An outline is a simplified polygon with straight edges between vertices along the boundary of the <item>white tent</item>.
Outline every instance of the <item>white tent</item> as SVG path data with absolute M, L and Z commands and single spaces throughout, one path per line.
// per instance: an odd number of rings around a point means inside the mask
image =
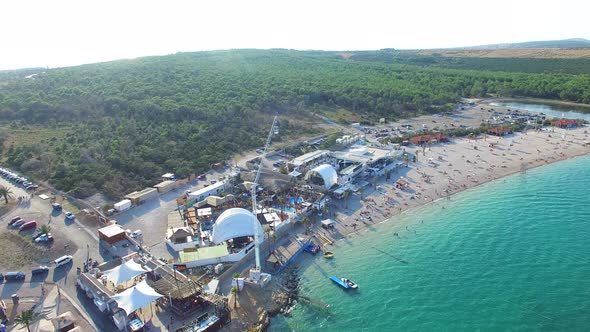
M 163 296 L 155 291 L 152 287 L 149 286 L 145 280 L 135 286 L 124 291 L 112 297 L 117 303 L 119 308 L 123 309 L 126 313 L 128 315 L 139 309 L 149 305 L 149 304 Z
M 333 166 L 327 164 L 323 164 L 314 168 L 308 173 L 307 178 L 312 174 L 317 174 L 323 179 L 324 183 L 324 187 L 328 190 L 338 182 L 338 176 L 336 171 Z
M 149 272 L 149 269 L 144 269 L 141 265 L 137 263 L 132 259 L 131 259 L 126 262 L 112 269 L 102 272 L 106 277 L 116 285 L 119 285 L 139 275 Z
M 254 235 L 255 229 L 257 229 L 259 235 L 263 235 L 263 230 L 261 224 L 251 212 L 242 208 L 232 208 L 225 211 L 217 218 L 213 228 L 212 239 L 215 244 L 218 244 L 224 241 L 234 238 Z

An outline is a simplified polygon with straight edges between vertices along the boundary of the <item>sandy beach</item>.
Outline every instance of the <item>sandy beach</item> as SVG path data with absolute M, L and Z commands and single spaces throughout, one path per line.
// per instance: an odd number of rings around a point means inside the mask
M 311 233 L 321 233 L 326 238 L 335 241 L 351 236 L 360 236 L 367 227 L 379 223 L 389 223 L 396 224 L 396 216 L 437 200 L 450 198 L 454 194 L 481 184 L 544 165 L 590 153 L 588 126 L 572 129 L 548 128 L 538 131 L 534 130 L 506 135 L 502 137 L 482 135 L 473 139 L 463 138 L 452 138 L 448 143 L 438 143 L 424 148 L 417 146 L 406 147 L 407 152 L 417 157 L 417 162 L 411 162 L 392 173 L 390 179 L 380 176 L 375 184 L 371 183 L 362 190 L 351 195 L 345 200 L 332 200 L 325 216 L 312 216 Z M 228 330 L 239 330 L 255 323 L 260 313 L 258 307 L 262 306 L 266 310 L 276 309 L 273 301 L 283 289 L 280 285 L 288 277 L 283 274 L 275 277 L 270 285 L 263 290 L 247 288 L 247 296 L 242 296 L 238 301 L 238 309 L 232 312 L 234 320 Z M 424 116 L 402 122 L 417 125 L 421 123 L 431 123 L 435 118 L 438 125 L 460 121 L 473 127 L 489 116 L 488 112 L 479 105 L 451 117 Z M 303 234 L 304 228 L 300 224 L 292 230 L 290 237 L 278 241 L 276 247 L 285 247 L 292 242 L 290 238 Z M 333 231 L 321 228 L 320 220 L 331 217 L 336 223 Z M 402 178 L 409 185 L 405 188 L 396 187 L 396 182 Z M 310 255 L 299 260 L 317 259 Z M 323 249 L 329 250 L 331 246 L 326 244 Z
M 376 185 L 371 184 L 360 193 L 356 193 L 348 198 L 348 202 L 338 201 L 334 202 L 334 211 L 328 214 L 337 222 L 334 232 L 320 231 L 336 240 L 361 230 L 367 225 L 377 223 L 391 218 L 394 223 L 396 215 L 478 185 L 539 166 L 590 153 L 590 146 L 583 143 L 589 140 L 586 127 L 566 130 L 560 129 L 550 129 L 546 131 L 531 131 L 511 134 L 501 138 L 487 135 L 475 139 L 459 138 L 453 139 L 448 143 L 439 143 L 426 148 L 412 147 L 405 150 L 417 156 L 417 163 L 410 162 L 408 167 L 402 167 L 387 180 L 380 178 Z M 397 179 L 404 179 L 408 184 L 407 188 L 396 188 Z

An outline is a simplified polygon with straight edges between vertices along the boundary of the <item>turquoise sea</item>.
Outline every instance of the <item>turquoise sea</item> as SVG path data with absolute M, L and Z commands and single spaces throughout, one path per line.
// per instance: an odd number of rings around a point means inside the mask
M 290 318 L 278 317 L 272 319 L 270 331 L 590 331 L 590 155 L 544 166 L 479 186 L 392 219 L 335 244 L 336 257 L 330 261 L 320 256 L 300 261 L 301 293 L 332 305 L 329 311 L 310 305 L 298 303 Z M 350 278 L 359 284 L 359 291 L 344 291 L 327 279 L 332 275 Z

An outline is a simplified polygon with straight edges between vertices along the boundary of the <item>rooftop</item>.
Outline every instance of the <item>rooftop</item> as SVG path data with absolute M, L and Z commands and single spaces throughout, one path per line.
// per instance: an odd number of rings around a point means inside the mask
M 189 194 L 190 197 L 198 197 L 207 193 L 208 193 L 213 190 L 216 190 L 225 186 L 225 181 L 220 181 L 196 191 Z
M 291 163 L 295 166 L 299 166 L 305 164 L 306 164 L 316 159 L 329 154 L 331 152 L 327 150 L 318 150 L 316 151 L 310 152 L 300 156 L 293 159 Z
M 218 245 L 214 246 L 199 248 L 192 251 L 183 251 L 179 252 L 179 262 L 182 263 L 201 260 L 206 259 L 222 257 L 230 254 L 225 243 L 223 243 Z
M 146 188 L 140 191 L 136 191 L 128 194 L 124 197 L 130 199 L 132 199 L 131 200 L 139 198 L 146 194 L 156 191 L 158 191 L 154 188 L 149 187 L 151 188 Z
M 109 238 L 113 237 L 125 232 L 125 230 L 118 225 L 117 224 L 113 224 L 99 229 L 98 232 Z
M 166 187 L 174 183 L 175 183 L 175 181 L 169 180 L 165 180 L 153 186 L 156 188 L 161 188 Z

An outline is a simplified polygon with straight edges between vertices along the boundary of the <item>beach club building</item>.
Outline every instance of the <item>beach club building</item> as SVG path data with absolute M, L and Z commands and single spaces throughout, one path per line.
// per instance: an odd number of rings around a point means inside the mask
M 350 185 L 354 182 L 364 177 L 369 176 L 383 175 L 387 170 L 391 170 L 400 165 L 403 152 L 398 146 L 378 147 L 362 145 L 353 145 L 341 151 L 336 151 L 320 150 L 311 152 L 298 157 L 292 160 L 289 164 L 298 174 L 304 174 L 304 178 L 309 183 L 324 189 L 326 191 L 334 191 Z
M 203 233 L 208 239 L 209 246 L 202 246 L 185 249 L 179 252 L 179 263 L 189 268 L 208 265 L 213 265 L 221 263 L 236 262 L 245 257 L 250 251 L 254 249 L 254 236 L 257 231 L 259 236 L 259 241 L 262 241 L 263 233 L 262 225 L 254 215 L 248 210 L 241 208 L 231 208 L 226 210 L 216 219 L 212 232 Z

